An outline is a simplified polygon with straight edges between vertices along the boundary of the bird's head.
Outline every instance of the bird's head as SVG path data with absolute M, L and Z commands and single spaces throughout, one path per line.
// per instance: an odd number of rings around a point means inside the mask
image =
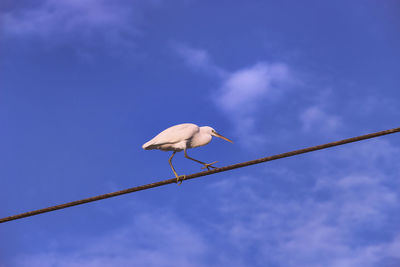
M 227 141 L 233 143 L 233 141 L 227 138 L 216 132 L 213 128 L 208 126 L 203 126 L 205 127 L 201 127 L 204 131 L 205 132 L 213 136 L 218 137 Z

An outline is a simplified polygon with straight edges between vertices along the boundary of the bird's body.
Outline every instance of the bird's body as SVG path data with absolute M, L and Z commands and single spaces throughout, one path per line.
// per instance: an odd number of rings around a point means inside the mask
M 186 150 L 190 148 L 193 148 L 206 145 L 210 142 L 213 136 L 219 137 L 227 141 L 233 142 L 219 134 L 212 128 L 208 126 L 200 127 L 194 124 L 190 123 L 185 123 L 170 127 L 160 133 L 152 139 L 143 145 L 143 149 L 148 150 L 157 149 L 165 151 L 174 151 L 172 155 L 169 160 L 169 162 L 174 173 L 178 180 L 179 178 L 173 166 L 171 161 L 175 153 L 184 150 L 186 158 L 193 160 L 203 165 L 203 168 L 215 168 L 212 164 L 216 163 L 214 162 L 209 164 L 199 161 L 188 156 Z
M 156 149 L 167 151 L 174 151 L 178 152 L 184 150 L 188 148 L 192 148 L 205 145 L 211 141 L 212 137 L 210 134 L 207 134 L 207 128 L 211 127 L 200 127 L 194 124 L 190 123 L 185 123 L 170 127 L 160 133 L 152 139 L 143 145 L 143 149 L 147 150 Z

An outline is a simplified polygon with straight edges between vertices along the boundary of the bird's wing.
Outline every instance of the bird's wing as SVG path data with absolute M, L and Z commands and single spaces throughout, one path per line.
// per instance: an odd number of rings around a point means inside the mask
M 160 133 L 144 145 L 147 146 L 147 145 L 156 146 L 166 144 L 172 144 L 177 143 L 181 141 L 190 139 L 193 135 L 199 131 L 199 127 L 197 125 L 189 123 L 183 123 L 185 124 L 181 124 L 170 127 Z

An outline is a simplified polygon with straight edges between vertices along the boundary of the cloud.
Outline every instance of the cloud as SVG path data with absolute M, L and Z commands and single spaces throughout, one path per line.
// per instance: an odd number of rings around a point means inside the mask
M 131 36 L 136 32 L 132 24 L 132 7 L 121 1 L 99 0 L 43 0 L 32 6 L 28 6 L 12 9 L 3 14 L 3 26 L 6 36 L 21 37 L 32 37 L 39 38 L 52 43 L 59 41 L 71 40 L 78 41 L 93 45 L 99 42 L 99 41 L 123 45 L 129 45 Z
M 270 100 L 269 103 L 278 98 L 287 87 L 294 79 L 293 75 L 288 65 L 283 63 L 277 63 L 259 62 L 251 66 L 230 72 L 215 64 L 206 50 L 192 48 L 185 45 L 174 43 L 173 47 L 178 54 L 182 57 L 187 65 L 193 69 L 202 71 L 209 75 L 216 76 L 219 80 L 221 85 L 212 95 L 212 99 L 218 109 L 226 115 L 230 119 L 234 126 L 236 134 L 239 138 L 241 144 L 247 147 L 254 147 L 265 142 L 264 136 L 257 133 L 257 122 L 260 117 L 258 113 L 261 107 L 265 107 Z
M 222 81 L 222 85 L 218 90 L 215 103 L 217 107 L 227 115 L 235 125 L 237 135 L 245 146 L 253 146 L 261 144 L 265 141 L 262 135 L 257 134 L 257 122 L 260 117 L 258 113 L 261 107 L 268 105 L 268 100 L 276 99 L 282 92 L 285 88 L 288 82 L 292 80 L 292 75 L 287 65 L 282 63 L 272 63 L 260 62 L 252 66 L 238 70 L 226 76 Z
M 219 67 L 214 63 L 210 57 L 208 51 L 201 49 L 195 49 L 179 43 L 173 43 L 172 47 L 185 62 L 186 64 L 195 69 L 203 71 L 211 75 L 215 75 L 221 77 L 223 77 L 226 73 L 226 71 Z
M 246 176 L 219 182 L 209 186 L 220 197 L 216 203 L 224 217 L 232 218 L 222 226 L 226 232 L 224 237 L 243 254 L 250 253 L 257 263 L 252 266 L 306 266 L 315 267 L 396 266 L 400 264 L 398 249 L 400 245 L 400 228 L 397 224 L 399 217 L 397 211 L 400 207 L 400 185 L 395 178 L 400 170 L 396 160 L 400 155 L 400 149 L 385 141 L 376 141 L 350 146 L 335 153 L 315 155 L 312 160 L 314 167 L 305 175 L 308 179 L 307 186 L 298 179 L 288 178 L 287 174 L 275 177 L 273 181 L 258 176 Z M 277 190 L 267 189 L 286 180 L 287 187 Z M 296 188 L 296 194 L 291 194 L 292 186 Z M 316 186 L 310 185 L 310 178 Z M 302 178 L 292 173 L 296 178 Z M 274 167 L 269 166 L 269 171 Z
M 43 252 L 19 256 L 15 263 L 15 266 L 28 267 L 47 267 L 51 266 L 66 267 L 74 267 L 83 266 L 87 267 L 104 266 L 188 266 L 201 266 L 199 263 L 204 255 L 208 250 L 207 245 L 203 239 L 196 230 L 192 228 L 186 223 L 170 213 L 159 213 L 142 213 L 135 217 L 130 225 L 118 229 L 113 232 L 89 239 L 85 238 L 83 242 L 75 238 L 66 245 L 70 249 L 52 249 Z
M 325 134 L 330 134 L 338 129 L 342 124 L 341 118 L 336 115 L 328 114 L 321 106 L 317 105 L 313 105 L 305 109 L 301 113 L 299 117 L 302 124 L 302 130 L 307 133 L 314 131 L 318 131 Z
M 283 64 L 269 64 L 264 62 L 260 62 L 250 67 L 239 70 L 231 74 L 224 80 L 219 92 L 220 96 L 217 101 L 220 107 L 227 112 L 233 112 L 239 115 L 253 113 L 261 101 L 275 93 L 274 90 L 278 90 L 278 83 L 286 81 L 289 77 L 289 71 L 287 65 Z
M 208 210 L 198 219 L 186 221 L 173 212 L 157 209 L 151 212 L 132 205 L 131 210 L 139 209 L 143 212 L 135 211 L 131 222 L 111 232 L 90 238 L 73 236 L 69 242 L 61 240 L 47 250 L 32 254 L 18 255 L 14 266 L 44 266 L 74 267 L 81 266 L 190 266 L 302 266 L 318 267 L 399 266 L 400 228 L 397 223 L 399 219 L 398 211 L 400 207 L 400 184 L 397 179 L 400 167 L 397 163 L 400 153 L 400 149 L 384 139 L 372 141 L 350 145 L 336 152 L 311 154 L 310 165 L 300 167 L 303 171 L 301 178 L 296 169 L 276 169 L 271 165 L 258 175 L 249 174 L 220 180 L 207 186 L 211 197 L 199 200 Z M 275 187 L 282 182 L 282 188 Z

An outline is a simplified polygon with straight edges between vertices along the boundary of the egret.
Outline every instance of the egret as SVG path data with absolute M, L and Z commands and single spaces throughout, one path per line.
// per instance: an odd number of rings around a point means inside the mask
M 206 163 L 196 159 L 189 157 L 187 153 L 187 149 L 206 145 L 210 142 L 213 136 L 221 138 L 229 142 L 233 143 L 231 140 L 223 136 L 215 131 L 212 127 L 206 126 L 200 127 L 194 124 L 190 123 L 182 123 L 168 128 L 160 133 L 152 139 L 144 144 L 142 148 L 146 150 L 158 149 L 164 151 L 174 151 L 169 159 L 169 163 L 173 172 L 177 179 L 177 184 L 179 181 L 179 177 L 174 168 L 172 164 L 172 159 L 177 152 L 184 151 L 184 156 L 188 159 L 192 160 L 203 165 L 202 169 L 217 168 L 212 165 L 218 162 Z M 184 175 L 182 180 L 186 178 Z

